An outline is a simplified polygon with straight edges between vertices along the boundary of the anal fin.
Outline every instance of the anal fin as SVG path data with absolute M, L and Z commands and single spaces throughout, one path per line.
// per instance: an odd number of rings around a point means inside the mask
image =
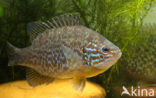
M 85 86 L 85 79 L 73 78 L 72 81 L 73 88 L 74 88 L 79 91 L 83 91 L 83 90 Z
M 40 75 L 39 73 L 32 69 L 28 68 L 27 69 L 26 74 L 26 78 L 28 82 L 29 85 L 34 87 L 42 84 L 48 84 L 50 83 L 55 79 L 47 76 Z

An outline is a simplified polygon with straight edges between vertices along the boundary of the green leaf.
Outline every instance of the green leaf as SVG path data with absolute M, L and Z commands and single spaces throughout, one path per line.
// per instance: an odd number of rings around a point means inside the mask
M 4 16 L 3 15 L 3 9 L 0 5 L 0 17 Z

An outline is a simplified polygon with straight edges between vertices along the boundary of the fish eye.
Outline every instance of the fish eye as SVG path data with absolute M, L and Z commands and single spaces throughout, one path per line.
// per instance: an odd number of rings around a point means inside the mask
M 109 49 L 104 47 L 102 49 L 103 52 L 109 52 Z

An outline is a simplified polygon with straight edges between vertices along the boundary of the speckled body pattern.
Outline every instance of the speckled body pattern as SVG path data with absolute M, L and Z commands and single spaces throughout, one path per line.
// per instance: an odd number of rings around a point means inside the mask
M 127 62 L 127 66 L 125 68 L 125 65 L 123 69 L 123 70 L 127 72 L 125 73 L 128 73 L 128 75 L 134 78 L 141 79 L 142 81 L 144 80 L 146 82 L 152 83 L 156 83 L 156 76 L 155 78 L 156 72 L 156 43 L 155 45 L 156 39 L 156 35 L 155 34 L 149 35 L 148 36 L 150 37 L 144 38 L 144 37 L 141 39 L 139 40 L 143 43 L 140 43 L 134 48 L 135 50 L 131 57 L 127 56 L 128 58 L 129 59 L 125 59 L 127 60 L 123 62 Z M 144 32 L 147 33 L 147 32 L 148 31 Z M 150 34 L 149 31 L 148 33 Z M 126 71 L 125 69 L 126 68 Z
M 105 38 L 96 32 L 83 26 L 65 26 L 63 27 L 59 27 L 61 28 L 47 30 L 43 33 L 37 36 L 37 38 L 33 41 L 31 46 L 24 49 L 23 49 L 22 53 L 23 55 L 21 61 L 18 62 L 19 65 L 23 65 L 31 68 L 35 70 L 39 73 L 46 76 L 63 79 L 67 78 L 80 77 L 86 78 L 87 77 L 91 77 L 103 72 L 109 68 L 111 66 L 120 58 L 121 54 L 120 49 L 110 42 Z M 106 53 L 102 52 L 102 48 L 105 47 L 109 48 L 110 52 Z

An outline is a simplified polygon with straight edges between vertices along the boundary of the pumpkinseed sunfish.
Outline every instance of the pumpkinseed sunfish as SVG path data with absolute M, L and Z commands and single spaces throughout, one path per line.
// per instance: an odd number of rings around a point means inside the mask
M 79 17 L 71 15 L 63 15 L 54 19 L 44 22 L 36 22 L 28 24 L 29 30 L 28 28 L 28 33 L 32 42 L 31 46 L 24 48 L 17 48 L 9 43 L 8 44 L 8 48 L 9 54 L 8 52 L 9 61 L 8 66 L 19 65 L 27 67 L 26 76 L 27 82 L 28 80 L 29 85 L 33 86 L 33 87 L 38 85 L 51 83 L 55 79 L 71 79 L 73 87 L 78 90 L 82 91 L 85 85 L 85 78 L 92 77 L 104 72 L 114 64 L 121 57 L 121 53 L 120 49 L 111 42 L 97 32 L 90 29 L 82 25 L 81 24 Z

